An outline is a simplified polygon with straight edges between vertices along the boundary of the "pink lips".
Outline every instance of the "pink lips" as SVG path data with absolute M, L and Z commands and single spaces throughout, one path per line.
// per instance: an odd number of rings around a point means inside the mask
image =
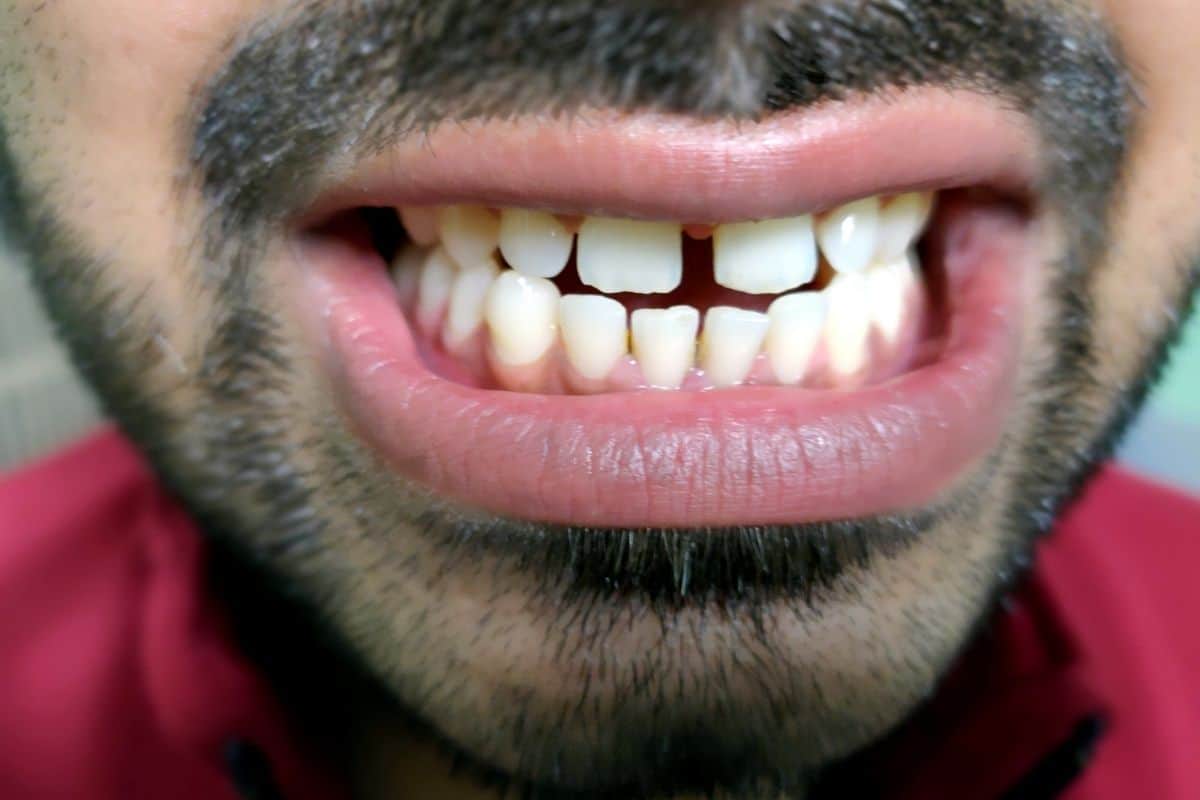
M 843 392 L 756 387 L 717 392 L 546 396 L 474 389 L 435 376 L 421 359 L 388 277 L 378 262 L 337 244 L 306 245 L 296 284 L 303 324 L 335 399 L 359 437 L 400 474 L 466 506 L 516 518 L 591 526 L 691 526 L 786 523 L 858 517 L 924 505 L 985 456 L 997 440 L 1011 403 L 1020 343 L 1023 276 L 1032 268 L 1024 221 L 1011 214 L 969 209 L 950 220 L 942 258 L 951 310 L 942 357 L 932 363 L 879 385 Z M 423 152 L 405 147 L 384 157 L 386 181 L 364 167 L 321 200 L 320 208 L 464 200 L 573 210 L 620 209 L 624 214 L 711 221 L 791 214 L 893 189 L 983 184 L 1004 189 L 1030 185 L 1034 173 L 1032 140 L 1014 116 L 975 96 L 938 92 L 785 118 L 734 135 L 720 126 L 628 119 L 604 127 L 513 123 L 436 133 Z

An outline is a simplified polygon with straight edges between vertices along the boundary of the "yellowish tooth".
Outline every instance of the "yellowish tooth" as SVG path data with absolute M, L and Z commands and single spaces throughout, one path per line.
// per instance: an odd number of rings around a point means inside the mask
M 893 260 L 889 263 L 876 265 L 867 272 L 870 312 L 872 323 L 888 344 L 894 344 L 901 331 L 917 277 L 916 256 L 910 253 Z
M 817 239 L 822 251 L 832 267 L 840 273 L 861 272 L 870 264 L 875 253 L 879 234 L 880 200 L 876 196 L 846 204 L 824 215 L 817 223 Z
M 583 283 L 607 294 L 630 292 L 647 294 L 667 293 L 679 287 L 682 280 L 683 257 L 682 248 L 682 225 L 670 223 L 588 217 L 580 227 L 577 246 L 578 275 Z
M 700 344 L 702 369 L 715 387 L 727 387 L 743 383 L 750 373 L 756 358 L 761 350 L 768 331 L 769 320 L 766 314 L 725 306 L 712 307 L 707 313 Z
M 880 225 L 875 257 L 875 263 L 888 263 L 900 258 L 915 245 L 924 231 L 932 214 L 935 195 L 931 192 L 912 192 L 896 196 L 883 205 L 880 215 Z
M 428 256 L 428 251 L 424 248 L 409 243 L 400 250 L 396 255 L 391 266 L 390 271 L 399 296 L 407 300 L 416 296 L 422 273 L 422 267 Z
M 545 212 L 514 209 L 507 209 L 502 212 L 499 239 L 499 246 L 506 261 L 518 272 L 533 277 L 552 278 L 558 276 L 567 265 L 574 243 L 574 237 L 556 216 Z
M 617 300 L 600 295 L 563 295 L 560 304 L 560 327 L 565 350 L 571 364 L 580 375 L 591 380 L 601 380 L 608 376 L 621 358 L 628 353 L 628 339 L 627 312 L 625 306 Z
M 418 289 L 418 304 L 417 309 L 418 321 L 427 326 L 434 324 L 448 302 L 458 267 L 442 247 L 437 247 L 429 254 L 421 270 L 421 276 Z
M 647 384 L 653 388 L 668 389 L 679 389 L 695 361 L 696 337 L 699 329 L 700 313 L 696 308 L 689 306 L 675 306 L 667 309 L 639 309 L 631 315 L 633 353 L 640 365 Z
M 714 275 L 716 284 L 741 292 L 759 294 L 776 294 L 798 288 L 812 280 L 817 270 L 818 262 L 812 216 L 805 215 L 793 218 L 717 225 L 713 235 Z
M 770 323 L 765 348 L 777 381 L 784 385 L 793 385 L 801 383 L 807 375 L 813 356 L 820 341 L 824 327 L 827 309 L 826 292 L 803 292 L 785 295 L 774 301 L 768 309 Z
M 405 230 L 412 242 L 423 247 L 429 247 L 437 243 L 439 232 L 438 227 L 437 210 L 429 207 L 404 207 L 399 209 L 398 213 Z
M 869 354 L 870 314 L 867 279 L 862 273 L 848 273 L 837 276 L 826 291 L 829 305 L 824 338 L 831 368 L 835 375 L 844 379 L 858 375 L 866 367 Z
M 549 280 L 525 276 L 510 270 L 505 270 L 493 281 L 485 302 L 485 317 L 491 336 L 492 347 L 499 361 L 510 366 L 522 366 L 535 363 L 543 357 L 557 338 L 558 328 L 559 290 Z
M 477 332 L 484 322 L 484 309 L 487 296 L 492 284 L 500 273 L 500 268 L 493 259 L 479 266 L 468 269 L 460 270 L 454 281 L 450 296 L 447 314 L 443 329 L 443 340 L 450 351 L 457 350 Z
M 498 216 L 487 208 L 472 206 L 451 206 L 442 208 L 438 213 L 439 231 L 442 245 L 459 267 L 470 268 L 484 263 L 493 256 L 498 247 L 500 223 Z

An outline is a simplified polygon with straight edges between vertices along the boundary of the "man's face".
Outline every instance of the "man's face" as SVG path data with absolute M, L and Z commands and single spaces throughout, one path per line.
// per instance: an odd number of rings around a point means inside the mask
M 408 720 L 491 774 L 541 788 L 657 794 L 779 784 L 798 793 L 820 768 L 884 734 L 926 695 L 1136 404 L 1185 303 L 1200 240 L 1199 5 L 1172 1 L 656 0 L 473 0 L 8 0 L 0 5 L 0 170 L 10 185 L 6 216 L 85 373 L 209 531 L 268 572 Z

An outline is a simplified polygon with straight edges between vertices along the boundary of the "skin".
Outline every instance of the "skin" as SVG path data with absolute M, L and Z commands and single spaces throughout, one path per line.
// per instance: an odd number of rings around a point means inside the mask
M 303 367 L 305 352 L 285 301 L 271 290 L 290 267 L 277 221 L 310 190 L 303 171 L 328 142 L 306 140 L 285 165 L 300 178 L 285 184 L 277 171 L 257 176 L 220 137 L 197 134 L 195 114 L 268 79 L 258 73 L 240 89 L 230 60 L 256 21 L 291 4 L 253 0 L 2 1 L 0 5 L 0 103 L 8 224 L 84 372 L 212 536 L 220 556 L 213 580 L 270 669 L 298 715 L 367 797 L 494 796 L 506 787 L 672 796 L 718 788 L 733 796 L 804 795 L 828 763 L 851 755 L 901 720 L 936 681 L 1026 559 L 1030 544 L 1108 448 L 1144 390 L 1185 307 L 1200 250 L 1200 87 L 1190 78 L 1199 68 L 1200 6 L 1180 0 L 1115 0 L 1105 3 L 1014 2 L 1034 14 L 1078 18 L 1112 36 L 1123 63 L 1135 65 L 1136 97 L 1128 115 L 1069 141 L 1119 159 L 1066 174 L 1080 179 L 1039 208 L 1038 248 L 1045 266 L 1031 278 L 1017 403 L 990 458 L 920 513 L 867 523 L 877 531 L 921 527 L 922 537 L 889 557 L 844 558 L 813 595 L 792 584 L 741 597 L 716 583 L 691 600 L 668 581 L 607 594 L 524 564 L 510 545 L 478 551 L 455 544 L 468 525 L 517 541 L 540 528 L 498 525 L 484 512 L 432 501 L 381 468 L 334 415 L 322 377 Z M 641 103 L 704 117 L 745 116 L 759 112 L 733 82 L 721 93 L 647 92 Z M 621 743 L 644 731 L 690 757 L 655 759 Z M 275 181 L 273 208 L 245 208 L 236 189 Z M 736 47 L 722 3 L 701 4 L 719 41 Z M 792 2 L 744 4 L 764 20 Z M 744 772 L 735 767 L 734 747 L 753 742 Z M 238 383 L 256 356 L 261 382 Z M 565 100 L 608 100 L 602 86 Z M 451 775 L 446 754 L 465 760 L 470 769 Z M 278 598 L 258 590 L 259 578 L 280 589 Z M 517 92 L 508 99 L 525 109 L 535 101 Z M 283 114 L 300 100 L 278 93 Z M 463 108 L 477 98 L 460 86 Z

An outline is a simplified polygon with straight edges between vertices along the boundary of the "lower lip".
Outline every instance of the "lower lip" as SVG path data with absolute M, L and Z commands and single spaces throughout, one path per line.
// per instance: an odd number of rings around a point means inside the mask
M 302 322 L 318 349 L 336 401 L 357 435 L 401 475 L 463 505 L 514 518 L 561 524 L 612 527 L 677 527 L 789 523 L 852 518 L 918 507 L 931 501 L 994 447 L 1013 397 L 1020 333 L 1022 277 L 1027 271 L 1025 223 L 1010 214 L 979 213 L 950 231 L 944 259 L 952 308 L 944 351 L 936 362 L 881 384 L 846 392 L 760 387 L 701 393 L 639 393 L 581 397 L 529 395 L 471 388 L 438 377 L 424 365 L 387 274 L 377 261 L 327 243 L 298 249 L 304 270 L 299 308 L 313 310 Z

